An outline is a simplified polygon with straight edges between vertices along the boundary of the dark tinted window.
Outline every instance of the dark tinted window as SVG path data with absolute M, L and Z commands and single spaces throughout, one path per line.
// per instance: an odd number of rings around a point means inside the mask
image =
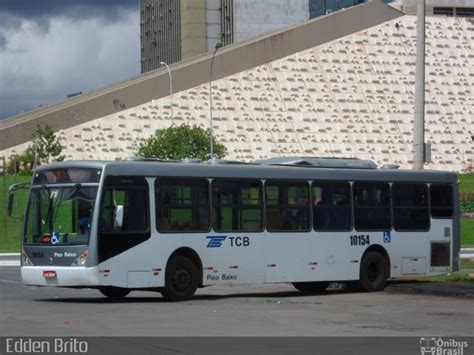
M 262 189 L 260 181 L 223 181 L 215 180 L 212 184 L 214 229 L 217 231 L 260 231 L 263 227 Z
M 266 193 L 266 226 L 269 231 L 305 231 L 310 229 L 310 215 L 309 192 L 309 187 L 307 183 L 301 182 L 270 182 L 266 183 L 265 189 Z
M 104 196 L 101 214 L 101 218 L 99 222 L 99 230 L 102 232 L 141 232 L 148 231 L 149 226 L 148 221 L 148 190 L 143 188 L 121 187 L 106 188 Z
M 451 217 L 453 214 L 453 197 L 452 190 L 451 186 L 447 185 L 431 185 L 430 189 L 431 209 L 431 214 L 433 218 L 442 218 Z
M 191 180 L 179 181 L 157 180 L 155 184 L 156 198 L 156 209 L 157 227 L 160 232 L 181 231 L 192 231 L 196 232 L 209 230 L 210 226 L 209 184 L 207 180 Z
M 434 7 L 433 9 L 433 13 L 434 15 L 438 15 L 453 16 L 454 12 L 454 8 L 452 7 Z
M 385 183 L 354 183 L 353 186 L 354 210 L 354 222 L 356 230 L 386 230 L 391 229 L 390 202 L 390 191 L 389 184 Z
M 348 230 L 352 229 L 352 224 L 350 194 L 350 183 L 333 183 L 319 182 L 317 183 L 313 183 L 312 188 L 313 214 L 314 228 L 317 230 Z
M 104 191 L 102 197 L 100 215 L 98 225 L 99 237 L 99 263 L 125 251 L 141 243 L 150 237 L 149 218 L 149 191 L 146 179 L 142 177 L 111 176 L 106 179 Z
M 393 184 L 392 188 L 392 192 L 394 223 L 394 228 L 397 230 L 428 230 L 430 222 L 428 204 L 428 190 L 426 185 L 422 184 Z

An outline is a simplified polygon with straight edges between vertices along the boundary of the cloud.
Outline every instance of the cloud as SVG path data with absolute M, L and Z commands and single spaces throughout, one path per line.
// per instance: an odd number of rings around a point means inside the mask
M 62 15 L 53 16 L 47 19 L 47 31 L 38 20 L 38 16 L 20 18 L 18 12 L 0 25 L 0 118 L 5 118 L 13 114 L 65 99 L 67 94 L 81 91 L 86 92 L 138 74 L 140 70 L 139 10 L 122 7 L 120 16 L 113 21 L 109 21 L 100 16 L 78 16 L 72 22 L 70 17 Z M 92 1 L 80 0 L 75 1 L 84 5 Z M 12 27 L 5 26 L 6 21 L 16 26 Z M 11 1 L 5 1 L 1 6 L 5 12 L 5 4 Z M 41 3 L 57 2 L 49 0 Z M 15 0 L 15 2 L 24 2 L 24 0 Z M 14 13 L 12 6 L 9 13 Z
M 4 12 L 5 14 L 35 21 L 39 21 L 53 17 L 64 16 L 74 19 L 96 17 L 100 17 L 112 21 L 120 18 L 124 11 L 131 10 L 138 11 L 138 0 L 49 0 L 45 1 L 33 0 L 3 0 L 0 3 L 0 12 Z

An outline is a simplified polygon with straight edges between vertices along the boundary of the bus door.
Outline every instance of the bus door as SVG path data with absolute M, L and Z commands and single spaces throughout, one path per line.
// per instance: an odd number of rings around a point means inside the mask
M 266 224 L 267 230 L 264 243 L 265 271 L 265 282 L 280 282 L 303 281 L 307 279 L 311 270 L 308 260 L 309 250 L 309 239 L 311 234 L 309 184 L 305 182 L 298 182 L 270 180 L 265 182 L 266 204 Z
M 150 261 L 150 249 L 141 244 L 150 238 L 149 193 L 148 183 L 144 177 L 107 176 L 101 202 L 101 209 L 97 226 L 98 234 L 99 260 L 100 268 L 108 270 L 107 277 L 101 280 L 106 284 L 124 287 L 148 287 L 149 283 Z

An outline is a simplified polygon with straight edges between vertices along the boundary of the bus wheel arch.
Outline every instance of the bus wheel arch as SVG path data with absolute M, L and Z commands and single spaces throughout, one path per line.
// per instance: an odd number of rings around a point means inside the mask
M 176 256 L 181 256 L 185 257 L 189 259 L 195 264 L 198 274 L 198 286 L 201 287 L 203 286 L 203 265 L 201 259 L 197 253 L 196 251 L 191 248 L 187 247 L 182 247 L 178 249 L 177 249 L 172 253 L 168 259 L 167 263 L 167 267 L 172 258 Z
M 374 291 L 380 291 L 384 289 L 387 280 L 390 276 L 391 264 L 389 255 L 385 248 L 376 244 L 367 248 L 362 256 L 360 266 L 360 274 L 359 285 L 361 289 L 369 292 Z

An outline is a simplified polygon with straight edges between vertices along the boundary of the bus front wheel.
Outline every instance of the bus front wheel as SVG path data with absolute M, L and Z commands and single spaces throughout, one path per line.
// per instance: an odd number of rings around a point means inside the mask
M 170 259 L 166 268 L 165 277 L 165 286 L 161 291 L 164 298 L 169 301 L 184 301 L 190 299 L 194 294 L 198 286 L 198 272 L 194 263 L 189 258 L 182 256 L 175 256 Z
M 374 252 L 367 252 L 364 256 L 361 263 L 359 285 L 362 290 L 367 292 L 371 292 L 382 291 L 385 287 L 387 281 L 388 275 L 388 271 L 387 264 L 384 257 L 380 253 Z
M 99 290 L 103 295 L 111 299 L 112 300 L 117 301 L 121 300 L 125 297 L 130 293 L 130 290 L 123 288 L 111 286 L 106 286 L 104 287 L 100 287 Z
M 298 290 L 304 293 L 320 293 L 322 292 L 329 286 L 330 282 L 297 282 L 292 285 Z

